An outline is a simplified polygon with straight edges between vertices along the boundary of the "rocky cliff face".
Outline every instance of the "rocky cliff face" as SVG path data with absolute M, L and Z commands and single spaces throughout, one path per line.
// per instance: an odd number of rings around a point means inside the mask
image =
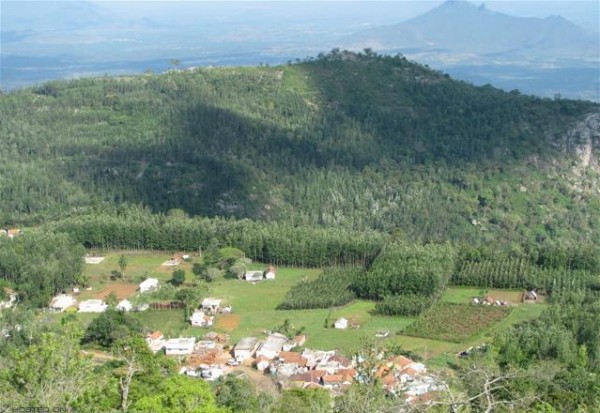
M 575 161 L 572 167 L 572 175 L 570 181 L 579 192 L 583 191 L 585 192 L 590 191 L 597 194 L 600 194 L 600 112 L 596 112 L 588 115 L 580 121 L 575 124 L 568 132 L 566 137 L 567 149 L 574 152 L 575 157 Z
M 589 114 L 583 121 L 577 123 L 574 128 L 569 131 L 569 135 L 575 139 L 576 148 L 575 148 L 577 156 L 583 168 L 592 168 L 597 169 L 600 165 L 598 157 L 600 146 L 600 113 Z

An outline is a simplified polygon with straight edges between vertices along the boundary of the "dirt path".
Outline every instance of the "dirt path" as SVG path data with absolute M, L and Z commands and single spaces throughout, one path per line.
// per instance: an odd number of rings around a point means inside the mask
M 261 391 L 265 391 L 272 395 L 277 396 L 279 393 L 276 384 L 270 375 L 265 375 L 253 368 L 245 366 L 237 366 L 231 371 L 236 372 L 243 372 Z

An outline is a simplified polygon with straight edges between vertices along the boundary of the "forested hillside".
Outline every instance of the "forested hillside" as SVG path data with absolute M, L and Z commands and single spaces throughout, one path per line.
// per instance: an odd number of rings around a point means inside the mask
M 335 50 L 325 56 L 280 67 L 203 68 L 134 77 L 96 78 L 54 82 L 0 96 L 0 225 L 30 224 L 102 209 L 108 204 L 141 204 L 158 213 L 178 208 L 192 215 L 234 217 L 286 222 L 291 225 L 332 226 L 355 230 L 376 229 L 426 241 L 456 240 L 475 244 L 499 240 L 511 249 L 534 243 L 574 245 L 579 242 L 598 242 L 600 203 L 596 154 L 598 105 L 582 101 L 541 99 L 463 83 L 397 56 L 378 56 L 371 52 L 352 54 Z

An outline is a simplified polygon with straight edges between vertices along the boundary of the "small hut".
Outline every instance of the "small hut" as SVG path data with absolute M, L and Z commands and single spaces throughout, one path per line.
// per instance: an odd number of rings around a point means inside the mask
M 276 270 L 274 266 L 270 265 L 269 265 L 265 270 L 263 273 L 264 278 L 268 280 L 274 280 L 276 277 Z

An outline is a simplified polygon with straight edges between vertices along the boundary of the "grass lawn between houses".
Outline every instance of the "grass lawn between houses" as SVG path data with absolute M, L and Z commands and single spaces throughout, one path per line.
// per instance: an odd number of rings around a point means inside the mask
M 232 315 L 218 315 L 213 330 L 230 334 L 232 345 L 245 336 L 262 336 L 265 331 L 271 331 L 288 319 L 295 329 L 303 329 L 307 337 L 306 347 L 324 349 L 338 349 L 345 353 L 351 353 L 360 346 L 363 336 L 374 337 L 375 333 L 382 330 L 389 330 L 390 334 L 384 343 L 396 343 L 429 359 L 433 362 L 440 362 L 469 346 L 488 342 L 495 331 L 515 323 L 536 318 L 546 308 L 546 304 L 524 304 L 510 299 L 520 297 L 520 291 L 508 290 L 489 290 L 477 288 L 449 287 L 441 297 L 438 304 L 468 304 L 472 298 L 487 294 L 511 301 L 511 311 L 471 335 L 466 334 L 457 340 L 447 341 L 424 336 L 419 337 L 404 335 L 400 332 L 415 322 L 418 317 L 394 317 L 373 315 L 374 303 L 366 300 L 356 300 L 345 306 L 329 309 L 293 310 L 276 310 L 277 306 L 291 287 L 301 280 L 315 278 L 320 273 L 320 269 L 290 268 L 278 268 L 276 280 L 253 283 L 238 280 L 220 279 L 208 284 L 209 296 L 222 299 L 234 309 Z M 169 279 L 174 268 L 183 268 L 186 272 L 186 283 L 194 282 L 194 276 L 191 271 L 193 262 L 200 259 L 192 255 L 192 262 L 182 262 L 178 267 L 167 267 L 161 264 L 173 256 L 163 252 L 150 252 L 124 251 L 99 254 L 107 258 L 99 264 L 86 264 L 85 273 L 89 278 L 93 291 L 86 291 L 79 299 L 91 298 L 115 283 L 139 283 L 143 277 L 158 278 L 162 284 Z M 148 330 L 159 329 L 169 336 L 202 336 L 209 330 L 190 326 L 184 319 L 183 310 L 149 310 L 137 315 Z M 118 260 L 122 253 L 128 260 L 124 281 L 110 281 L 111 271 L 119 269 Z M 340 317 L 355 320 L 361 325 L 358 329 L 336 330 L 331 325 Z M 81 314 L 81 320 L 87 323 L 97 315 Z M 249 269 L 263 269 L 266 264 L 254 263 Z

